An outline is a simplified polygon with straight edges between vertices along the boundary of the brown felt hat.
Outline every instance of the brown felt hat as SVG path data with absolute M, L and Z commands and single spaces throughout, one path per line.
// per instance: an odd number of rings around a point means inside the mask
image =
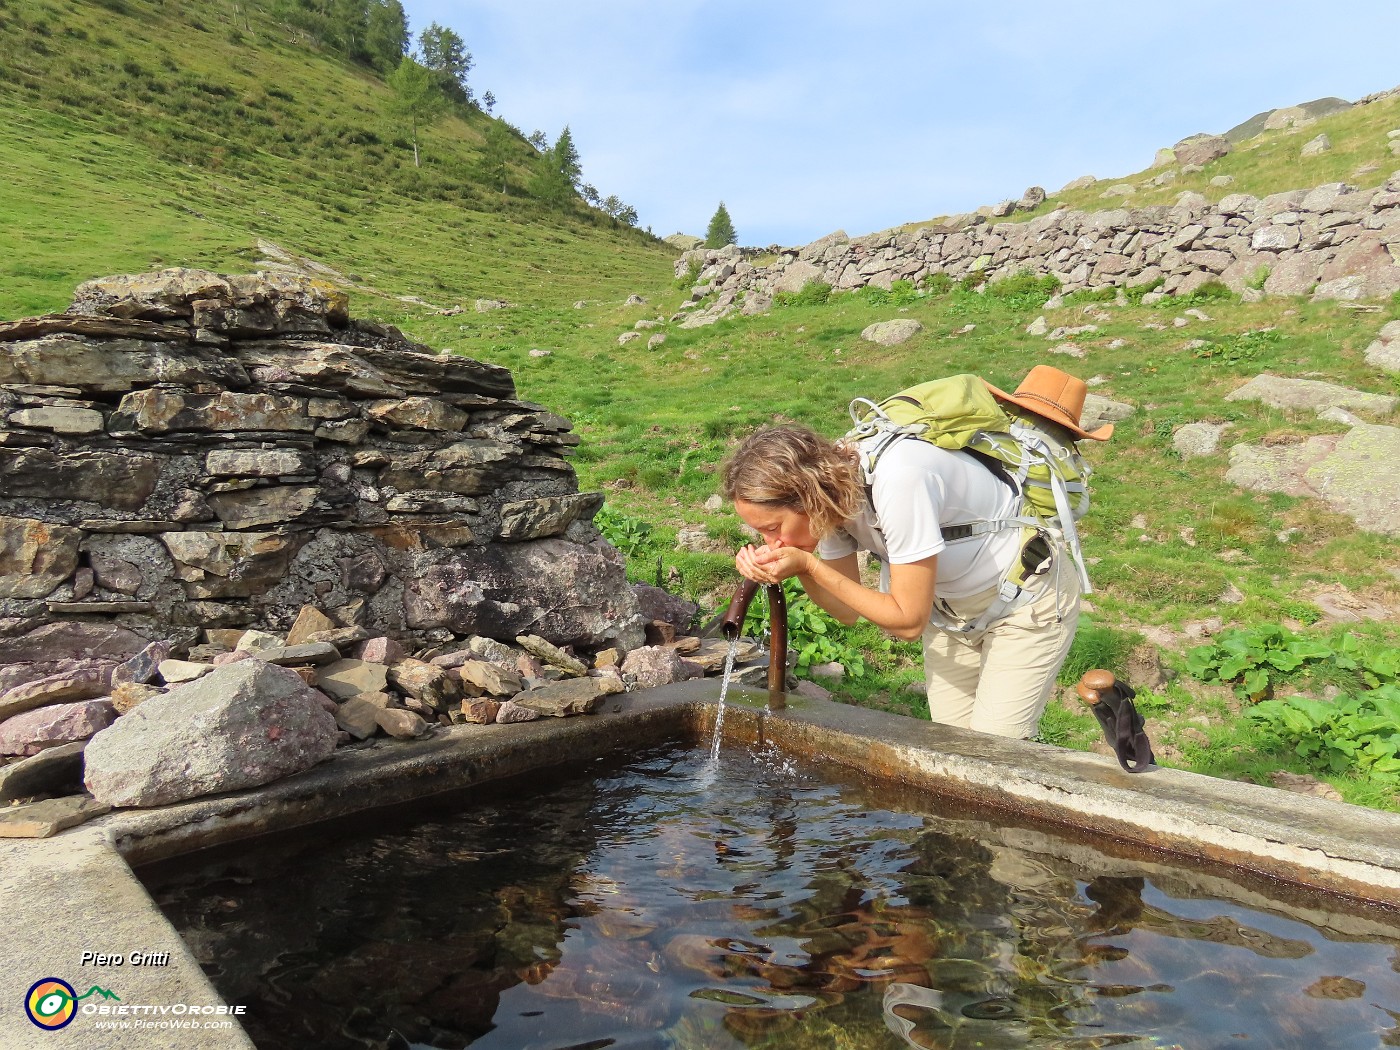
M 1113 431 L 1113 424 L 1106 424 L 1091 432 L 1084 430 L 1079 423 L 1086 399 L 1087 383 L 1050 365 L 1036 365 L 1011 395 L 987 383 L 992 393 L 999 398 L 1066 428 L 1080 437 L 1101 441 L 1109 439 Z

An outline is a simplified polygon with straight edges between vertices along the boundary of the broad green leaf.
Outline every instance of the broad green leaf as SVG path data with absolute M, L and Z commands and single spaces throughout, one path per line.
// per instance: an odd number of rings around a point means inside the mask
M 1244 673 L 1246 669 L 1252 666 L 1252 661 L 1242 657 L 1232 657 L 1220 663 L 1217 673 L 1220 679 L 1224 681 L 1234 680 Z

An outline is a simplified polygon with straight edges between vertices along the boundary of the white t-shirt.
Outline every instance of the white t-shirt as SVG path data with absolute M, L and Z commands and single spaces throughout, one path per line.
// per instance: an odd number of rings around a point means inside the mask
M 941 527 L 1015 516 L 1021 504 L 1011 487 L 969 453 L 941 449 L 923 440 L 910 438 L 893 441 L 877 462 L 867 506 L 839 530 L 820 540 L 817 554 L 824 560 L 834 560 L 864 549 L 876 555 L 886 565 L 912 563 L 938 554 L 935 588 L 937 595 L 952 599 L 978 594 L 1000 583 L 1020 550 L 1021 530 L 1014 527 L 950 542 L 944 539 Z M 888 588 L 888 569 L 882 575 L 882 588 Z

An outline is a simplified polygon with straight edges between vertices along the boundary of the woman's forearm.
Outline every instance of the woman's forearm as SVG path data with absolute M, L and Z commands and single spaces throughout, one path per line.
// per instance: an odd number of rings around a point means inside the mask
M 808 597 L 844 625 L 852 625 L 863 615 L 860 611 L 838 597 L 836 591 L 841 581 L 849 581 L 859 587 L 858 574 L 859 570 L 855 554 L 830 562 L 812 558 L 812 571 L 801 573 L 797 576 Z
M 824 562 L 813 557 L 805 572 L 798 575 L 809 597 L 842 623 L 852 624 L 861 617 L 904 640 L 919 638 L 929 619 L 932 608 L 934 579 L 936 572 L 936 556 L 916 563 L 891 567 L 891 586 L 888 594 L 866 587 L 860 583 L 854 555 L 833 562 Z

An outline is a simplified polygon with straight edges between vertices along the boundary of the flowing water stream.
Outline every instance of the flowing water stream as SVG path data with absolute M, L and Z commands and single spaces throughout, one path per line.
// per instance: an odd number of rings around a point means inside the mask
M 736 634 L 730 640 L 723 673 L 714 729 L 710 751 L 711 761 L 717 763 L 719 759 L 723 730 L 723 724 L 725 712 L 725 701 L 729 688 L 741 636 Z

